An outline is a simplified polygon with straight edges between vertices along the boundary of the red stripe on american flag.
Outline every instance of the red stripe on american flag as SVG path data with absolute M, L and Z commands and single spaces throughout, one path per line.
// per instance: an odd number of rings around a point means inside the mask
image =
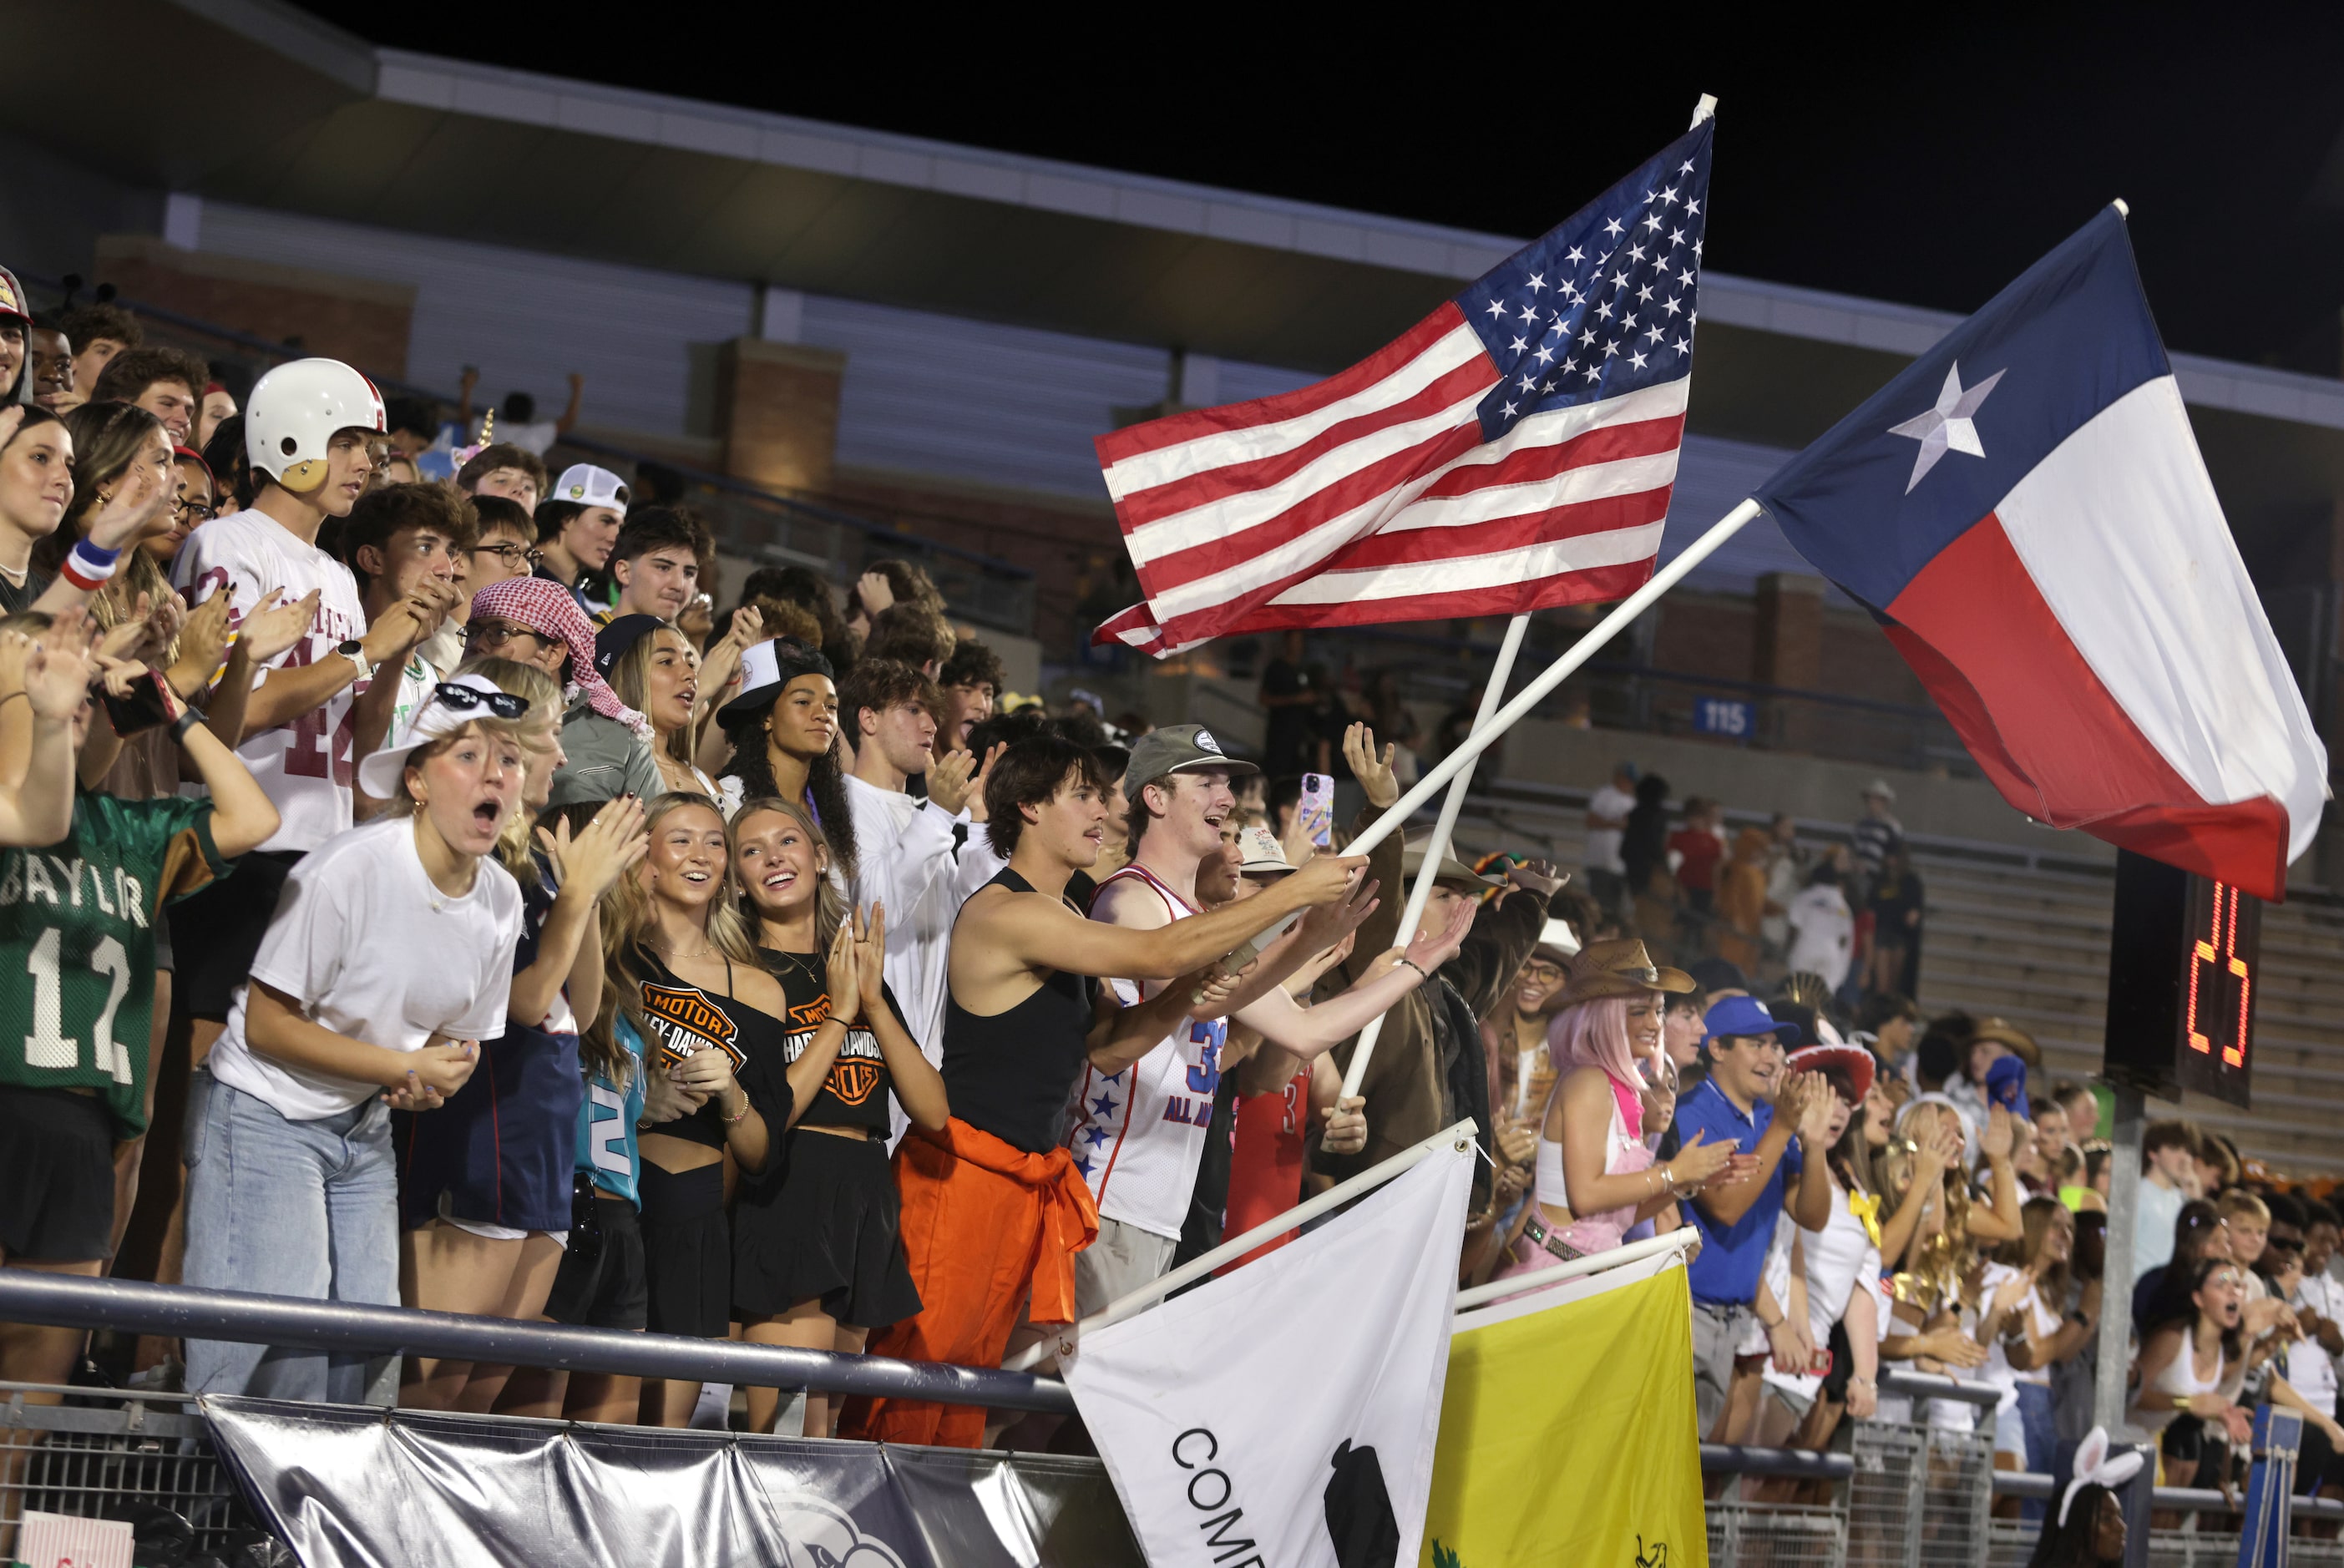
M 1429 487 L 1418 500 L 1450 499 L 1497 485 L 1530 483 L 1552 479 L 1571 470 L 1597 464 L 1674 451 L 1681 443 L 1684 416 L 1681 414 L 1594 429 L 1563 442 L 1519 448 L 1492 463 L 1460 463 Z
M 1665 519 L 1672 486 L 1663 486 L 1645 491 L 1614 496 L 1458 527 L 1402 530 L 1369 536 L 1329 557 L 1310 576 L 1440 561 L 1457 561 L 1540 543 L 1647 525 Z
M 1448 592 L 1373 599 L 1349 603 L 1264 606 L 1225 632 L 1227 635 L 1246 635 L 1298 628 L 1389 623 L 1523 613 L 1572 604 L 1606 602 L 1628 597 L 1651 578 L 1654 564 L 1650 560 L 1551 575 L 1517 584 Z
M 1470 421 L 1368 465 L 1306 496 L 1293 507 L 1253 527 L 1160 557 L 1137 569 L 1142 587 L 1152 599 L 1191 582 L 1252 561 L 1352 510 L 1388 494 L 1412 477 L 1437 469 L 1476 448 L 1482 440 L 1478 422 Z M 1268 593 L 1318 569 L 1317 561 L 1277 580 Z M 1259 588 L 1219 602 L 1230 606 L 1258 601 Z
M 1338 422 L 1295 447 L 1249 461 L 1233 463 L 1127 495 L 1116 506 L 1118 520 L 1127 535 L 1143 526 L 1245 492 L 1262 490 L 1285 481 L 1327 453 L 1383 430 L 1435 415 L 1496 385 L 1495 369 L 1484 354 L 1448 372 L 1410 397 Z
M 1469 324 L 1453 301 L 1445 301 L 1435 311 L 1373 355 L 1327 379 L 1296 390 L 1241 403 L 1182 412 L 1095 438 L 1095 446 L 1103 467 L 1153 451 L 1206 437 L 1298 418 L 1368 389 L 1421 354 L 1450 333 Z

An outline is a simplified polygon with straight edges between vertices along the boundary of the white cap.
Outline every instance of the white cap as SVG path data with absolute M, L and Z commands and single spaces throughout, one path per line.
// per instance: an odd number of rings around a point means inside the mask
M 1277 836 L 1267 827 L 1257 824 L 1247 825 L 1239 831 L 1238 844 L 1243 858 L 1241 872 L 1246 875 L 1272 875 L 1293 871 L 1294 867 L 1287 856 Z
M 328 359 L 312 358 L 288 362 L 272 369 L 254 385 L 245 410 L 245 440 L 250 466 L 295 493 L 308 493 L 324 485 L 328 447 L 336 433 L 351 428 L 381 433 L 387 430 L 385 407 L 379 392 L 367 377 L 345 363 Z
M 627 484 L 611 471 L 588 464 L 574 464 L 564 470 L 545 500 L 576 504 L 588 508 L 609 508 L 623 518 L 631 498 Z
M 1876 796 L 1888 801 L 1893 804 L 1896 798 L 1895 791 L 1884 779 L 1875 778 L 1862 792 L 1863 795 L 1869 797 Z
M 484 703 L 466 711 L 440 700 L 435 693 L 413 713 L 407 728 L 394 744 L 374 751 L 359 763 L 356 776 L 360 788 L 376 800 L 390 800 L 399 796 L 407 759 L 417 748 L 460 730 L 476 720 L 493 716 Z M 501 697 L 503 690 L 484 675 L 472 673 L 457 677 L 445 683 Z

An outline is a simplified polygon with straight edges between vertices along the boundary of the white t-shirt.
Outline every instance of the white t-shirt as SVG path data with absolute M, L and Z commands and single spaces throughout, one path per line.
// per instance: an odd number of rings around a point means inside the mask
M 1177 1240 L 1187 1217 L 1214 1108 L 1227 1019 L 1188 1023 L 1177 1034 L 1162 1039 L 1137 1062 L 1110 1076 L 1086 1062 L 1068 1106 L 1066 1146 L 1093 1191 L 1102 1216 Z M 1119 869 L 1100 885 L 1100 892 L 1117 881 L 1143 883 L 1161 897 L 1174 920 L 1197 913 L 1183 897 L 1136 862 Z M 1123 1006 L 1133 1006 L 1161 989 L 1163 982 L 1111 981 Z
M 1818 974 L 1834 992 L 1844 983 L 1850 965 L 1854 927 L 1853 916 L 1839 887 L 1829 885 L 1812 885 L 1801 891 L 1789 904 L 1787 920 L 1793 937 L 1787 964 L 1792 972 Z
M 413 843 L 413 819 L 399 816 L 352 829 L 306 856 L 293 868 L 251 971 L 252 976 L 303 1004 L 308 1018 L 340 1035 L 394 1051 L 419 1051 L 435 1032 L 451 1040 L 501 1038 L 522 917 L 521 890 L 510 874 L 491 858 L 480 861 L 472 887 L 458 898 L 443 894 L 429 881 Z M 315 1120 L 353 1108 L 380 1091 L 380 1086 L 293 1067 L 256 1053 L 245 1041 L 248 987 L 237 987 L 227 1025 L 207 1063 L 215 1078 L 262 1099 L 289 1120 Z
M 2307 1336 L 2289 1344 L 2285 1375 L 2287 1382 L 2321 1411 L 2333 1411 L 2339 1383 L 2336 1361 L 2317 1340 Z M 2289 1304 L 2299 1308 L 2309 1306 L 2331 1321 L 2344 1322 L 2344 1288 L 2326 1275 L 2305 1275 Z
M 399 689 L 393 702 L 393 710 L 386 733 L 386 744 L 396 744 L 405 732 L 416 713 L 430 698 L 439 683 L 445 678 L 439 669 L 424 658 L 419 651 L 411 652 L 399 676 Z
M 969 824 L 965 842 L 955 847 L 955 823 L 968 824 L 965 814 L 955 819 L 936 805 L 849 775 L 844 782 L 858 856 L 853 895 L 860 907 L 884 903 L 887 925 L 886 979 L 905 1016 L 900 1020 L 932 1064 L 941 1065 L 949 944 L 954 922 L 965 900 L 993 878 L 1007 863 L 992 850 L 982 824 Z
M 356 581 L 348 568 L 258 511 L 248 510 L 217 519 L 191 532 L 176 560 L 173 581 L 192 605 L 232 584 L 231 622 L 237 624 L 270 590 L 282 590 L 288 600 L 318 590 L 318 611 L 308 633 L 267 668 L 306 666 L 333 653 L 340 643 L 363 637 L 367 622 Z M 279 830 L 259 847 L 270 851 L 308 851 L 351 826 L 353 820 L 353 701 L 369 684 L 360 681 L 290 723 L 252 734 L 237 753 L 279 811 Z
M 1622 823 L 1622 828 L 1591 828 L 1583 838 L 1582 863 L 1584 869 L 1622 875 L 1625 871 L 1622 851 L 1625 820 L 1635 804 L 1633 797 L 1609 783 L 1588 801 L 1588 814 L 1600 819 Z

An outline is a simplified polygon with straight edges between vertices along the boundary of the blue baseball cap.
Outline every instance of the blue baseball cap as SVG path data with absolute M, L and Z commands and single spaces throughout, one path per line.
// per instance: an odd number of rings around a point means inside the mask
M 1764 1003 L 1745 995 L 1723 998 L 1704 1015 L 1704 1047 L 1723 1037 L 1750 1037 L 1772 1034 L 1783 1041 L 1786 1048 L 1795 1044 L 1803 1031 L 1795 1022 L 1777 1021 Z

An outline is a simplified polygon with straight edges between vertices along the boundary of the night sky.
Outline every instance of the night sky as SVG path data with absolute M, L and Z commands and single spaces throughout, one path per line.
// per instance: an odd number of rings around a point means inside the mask
M 1708 260 L 1743 276 L 1951 310 L 1971 310 L 2114 196 L 2126 198 L 2150 298 L 2173 349 L 2338 374 L 2344 269 L 2344 6 L 1873 6 L 1837 14 L 1770 5 L 1767 25 L 1713 25 L 1698 7 L 1646 4 L 1449 7 L 1399 28 L 1359 10 L 1273 25 L 1235 9 L 994 14 L 985 26 L 939 19 L 932 8 L 885 14 L 865 33 L 819 34 L 803 7 L 710 9 L 662 34 L 653 8 L 611 9 L 607 25 L 578 25 L 593 7 L 470 7 L 453 33 L 419 34 L 416 13 L 318 0 L 306 8 L 377 43 L 810 117 L 1528 238 L 1551 226 L 1681 130 L 1701 91 L 1722 99 Z

